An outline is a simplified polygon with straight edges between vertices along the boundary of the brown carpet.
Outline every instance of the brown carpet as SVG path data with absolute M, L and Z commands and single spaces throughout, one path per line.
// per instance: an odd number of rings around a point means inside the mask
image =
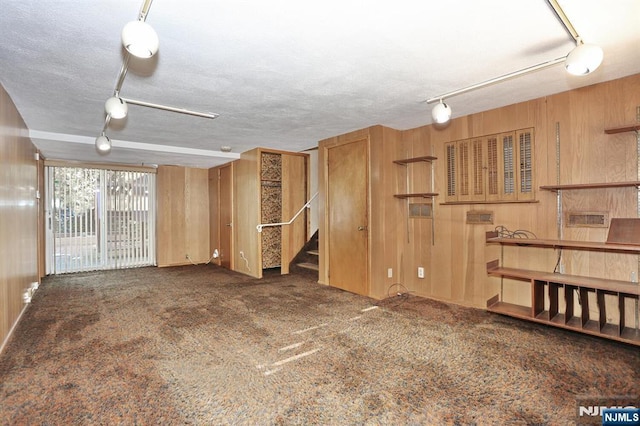
M 315 283 L 310 277 L 269 273 L 260 281 L 211 265 L 168 268 L 148 268 L 48 277 L 43 282 L 0 359 L 0 423 L 4 425 L 159 424 L 575 424 L 579 396 L 640 395 L 640 349 L 631 346 L 466 308 L 405 295 L 379 302 Z

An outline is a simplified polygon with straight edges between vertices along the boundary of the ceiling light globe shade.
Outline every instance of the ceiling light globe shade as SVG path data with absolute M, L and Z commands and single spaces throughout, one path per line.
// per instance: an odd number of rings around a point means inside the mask
M 579 44 L 566 56 L 565 65 L 566 69 L 570 74 L 579 76 L 589 74 L 599 67 L 603 60 L 603 50 L 598 46 L 591 44 Z
M 126 50 L 133 55 L 140 58 L 149 58 L 157 52 L 159 47 L 159 40 L 155 31 L 150 25 L 143 21 L 131 21 L 124 26 L 121 36 L 122 43 Z
M 112 147 L 110 139 L 106 136 L 104 135 L 100 135 L 100 136 L 96 138 L 95 145 L 98 152 L 98 153 L 103 154 L 107 154 L 111 151 L 111 147 Z
M 450 120 L 452 113 L 452 109 L 445 103 L 441 102 L 434 106 L 432 113 L 432 117 L 434 122 L 438 124 L 442 124 L 446 123 Z
M 105 103 L 105 111 L 111 118 L 116 119 L 121 119 L 126 117 L 128 110 L 128 106 L 126 102 L 122 99 L 118 97 L 114 96 L 107 99 Z

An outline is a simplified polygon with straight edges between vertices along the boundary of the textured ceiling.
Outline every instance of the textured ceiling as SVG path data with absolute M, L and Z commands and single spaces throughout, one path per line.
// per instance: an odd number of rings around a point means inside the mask
M 160 51 L 150 60 L 132 59 L 121 92 L 123 97 L 221 115 L 213 120 L 130 105 L 128 118 L 111 124 L 106 133 L 115 143 L 110 155 L 98 156 L 93 145 L 104 124 L 104 101 L 112 95 L 124 56 L 119 33 L 126 22 L 137 19 L 142 0 L 3 0 L 0 16 L 0 81 L 13 99 L 31 132 L 32 139 L 46 158 L 137 164 L 174 164 L 208 168 L 232 160 L 237 154 L 258 146 L 297 151 L 314 148 L 321 139 L 376 124 L 405 129 L 431 124 L 430 108 L 425 99 L 566 55 L 575 45 L 545 0 L 354 1 L 244 0 L 215 1 L 193 0 L 155 0 L 146 19 L 160 37 Z M 640 72 L 640 0 L 558 0 L 584 42 L 599 44 L 605 52 L 603 66 L 587 77 L 569 77 L 561 64 L 446 100 L 457 117 Z M 219 151 L 224 145 L 233 147 L 230 155 Z

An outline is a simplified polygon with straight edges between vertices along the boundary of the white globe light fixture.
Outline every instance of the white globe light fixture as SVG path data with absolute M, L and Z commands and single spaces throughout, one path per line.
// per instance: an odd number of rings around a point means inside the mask
M 566 56 L 565 65 L 566 69 L 570 74 L 580 76 L 589 74 L 599 67 L 603 60 L 603 50 L 598 46 L 591 44 L 585 44 L 579 41 L 577 46 Z
M 107 99 L 105 103 L 105 111 L 111 118 L 116 119 L 121 119 L 126 117 L 128 111 L 128 107 L 126 102 L 122 99 L 118 97 L 114 96 Z
M 121 36 L 123 45 L 129 53 L 137 57 L 144 58 L 149 58 L 157 52 L 159 47 L 159 39 L 155 31 L 150 25 L 143 21 L 131 21 L 124 26 Z
M 109 153 L 111 150 L 112 145 L 110 140 L 103 132 L 101 135 L 96 138 L 95 145 L 97 150 L 99 154 L 105 155 Z
M 447 104 L 440 100 L 440 102 L 433 107 L 432 114 L 433 121 L 437 124 L 443 124 L 447 123 L 450 119 L 452 114 L 452 110 Z

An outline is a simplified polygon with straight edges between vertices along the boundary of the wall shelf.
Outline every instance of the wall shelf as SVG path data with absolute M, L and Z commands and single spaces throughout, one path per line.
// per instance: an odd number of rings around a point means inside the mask
M 394 160 L 394 163 L 402 165 L 406 165 L 410 163 L 423 162 L 430 162 L 434 160 L 437 160 L 437 157 L 429 156 L 419 156 L 421 157 L 416 157 L 399 160 Z
M 402 199 L 413 198 L 431 198 L 439 195 L 437 194 L 439 193 L 411 193 L 409 194 L 394 194 L 394 197 Z
M 640 181 L 629 181 L 627 182 L 620 182 L 598 183 L 569 184 L 559 185 L 554 185 L 540 186 L 540 189 L 555 192 L 562 190 L 572 190 L 591 189 L 610 188 L 633 187 L 640 188 Z
M 611 243 L 603 242 L 574 241 L 566 240 L 539 239 L 517 238 L 503 238 L 497 237 L 497 232 L 491 231 L 487 233 L 486 243 L 496 243 L 504 245 L 538 247 L 560 249 L 564 248 L 569 249 L 584 250 L 633 253 L 640 254 L 640 245 Z
M 640 131 L 640 124 L 636 124 L 634 125 L 626 126 L 614 128 L 605 129 L 604 133 L 609 134 L 613 134 L 629 132 L 634 131 Z

